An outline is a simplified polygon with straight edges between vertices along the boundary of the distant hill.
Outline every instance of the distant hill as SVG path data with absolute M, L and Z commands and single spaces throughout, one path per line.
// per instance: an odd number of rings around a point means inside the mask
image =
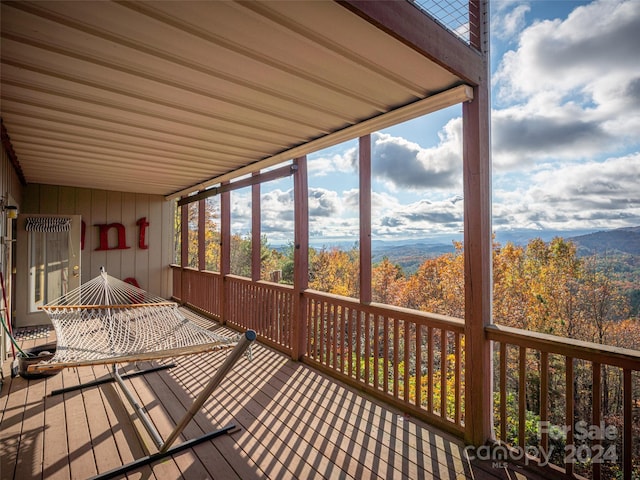
M 594 233 L 594 230 L 570 230 L 568 231 L 554 230 L 515 229 L 517 230 L 497 230 L 495 233 L 496 241 L 502 245 L 509 243 L 520 246 L 525 246 L 533 239 L 539 238 L 545 242 L 549 242 L 556 237 L 560 237 L 565 239 Z
M 631 269 L 635 271 L 640 263 L 640 226 L 595 232 L 583 230 L 564 231 L 544 231 L 532 230 L 500 231 L 496 233 L 496 240 L 503 245 L 509 242 L 525 247 L 533 238 L 539 238 L 546 242 L 550 241 L 555 237 L 561 237 L 576 244 L 579 256 L 605 255 L 609 257 L 618 257 L 622 264 L 633 265 Z M 408 276 L 413 274 L 425 259 L 438 257 L 455 251 L 452 239 L 422 239 L 387 241 L 373 240 L 372 245 L 372 261 L 374 265 L 382 261 L 386 257 L 394 264 L 400 265 Z M 347 251 L 357 245 L 355 240 L 339 242 L 331 242 L 327 244 L 312 245 L 317 249 L 337 247 Z M 290 247 L 279 247 L 283 251 Z
M 386 257 L 392 263 L 400 266 L 407 275 L 413 274 L 417 269 L 426 259 L 438 257 L 444 254 L 451 253 L 455 251 L 453 244 L 417 243 L 413 244 L 399 245 L 391 243 L 387 244 L 380 242 L 376 242 L 372 247 L 372 262 L 374 265 L 380 262 Z
M 573 242 L 578 246 L 578 251 L 580 255 L 589 255 L 600 254 L 615 255 L 619 254 L 640 255 L 640 226 L 636 226 L 592 233 L 564 239 Z

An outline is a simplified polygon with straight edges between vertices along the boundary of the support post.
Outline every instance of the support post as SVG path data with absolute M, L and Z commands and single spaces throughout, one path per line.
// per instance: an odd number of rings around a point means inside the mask
M 360 302 L 366 304 L 372 302 L 372 271 L 371 258 L 372 254 L 371 221 L 371 134 L 360 137 L 359 142 L 359 179 L 360 239 Z
M 308 202 L 307 157 L 296 158 L 297 169 L 294 174 L 294 215 L 295 219 L 294 250 L 294 316 L 292 330 L 292 359 L 297 360 L 302 358 L 306 352 L 307 334 L 307 313 L 304 292 L 307 288 L 309 275 L 308 268 L 308 225 L 309 221 Z
M 220 222 L 220 288 L 218 293 L 220 300 L 220 322 L 224 325 L 228 316 L 228 300 L 226 284 L 227 280 L 227 276 L 230 272 L 231 243 L 230 222 L 231 224 L 230 191 L 225 191 L 220 196 L 221 217 Z
M 256 282 L 261 279 L 261 204 L 260 200 L 261 188 L 260 183 L 252 185 L 252 259 L 251 263 L 252 281 Z M 252 176 L 259 176 L 261 172 L 255 172 Z
M 483 74 L 474 88 L 474 100 L 463 104 L 463 166 L 464 188 L 464 255 L 465 289 L 465 442 L 479 446 L 493 438 L 492 421 L 492 347 L 485 334 L 485 327 L 492 322 L 492 247 L 491 200 L 490 114 L 489 63 L 488 0 L 471 0 L 469 5 L 470 17 L 478 19 L 471 36 L 474 47 L 482 53 L 483 65 Z
M 187 297 L 186 277 L 184 270 L 188 265 L 188 241 L 189 235 L 188 212 L 189 204 L 176 207 L 180 209 L 180 231 L 181 239 L 180 262 L 181 274 L 180 278 L 181 286 L 181 296 L 180 300 L 183 305 L 187 303 L 189 299 L 184 297 Z
M 198 271 L 206 270 L 206 259 L 205 255 L 206 249 L 206 200 L 204 199 L 198 202 Z

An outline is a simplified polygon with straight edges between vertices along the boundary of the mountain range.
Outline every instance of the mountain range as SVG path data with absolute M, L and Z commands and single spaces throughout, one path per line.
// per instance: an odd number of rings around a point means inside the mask
M 640 226 L 622 228 L 606 231 L 600 231 L 574 237 L 566 238 L 572 241 L 578 246 L 580 255 L 606 254 L 621 254 L 640 255 Z
M 640 256 L 640 226 L 636 226 L 605 231 L 545 231 L 529 230 L 502 232 L 496 233 L 496 241 L 503 245 L 509 242 L 518 245 L 526 246 L 533 238 L 539 238 L 546 242 L 556 237 L 561 237 L 576 244 L 578 248 L 578 255 L 582 256 L 599 255 L 625 255 Z M 431 258 L 454 252 L 453 242 L 445 243 L 424 239 L 424 240 L 384 241 L 372 241 L 372 264 L 378 263 L 386 257 L 393 263 L 402 267 L 405 273 L 412 274 L 426 258 Z

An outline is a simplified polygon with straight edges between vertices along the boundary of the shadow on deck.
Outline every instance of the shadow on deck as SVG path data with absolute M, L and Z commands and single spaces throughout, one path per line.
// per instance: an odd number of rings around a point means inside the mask
M 313 478 L 458 479 L 541 479 L 513 465 L 500 469 L 486 463 L 466 461 L 461 441 L 336 381 L 259 343 L 252 348 L 252 360 L 243 357 L 183 433 L 185 440 L 232 423 L 238 427 L 232 432 L 129 474 L 127 478 L 162 479 L 265 479 Z M 57 375 L 40 379 L 10 378 L 10 362 L 3 362 L 4 380 L 0 398 L 2 417 L 0 428 L 2 457 L 0 475 L 1 479 L 60 478 L 87 478 L 156 451 L 153 443 L 117 386 L 108 384 L 50 397 L 51 390 L 75 385 L 109 375 L 106 366 L 67 369 Z M 225 351 L 174 359 L 176 367 L 127 380 L 138 404 L 144 405 L 159 434 L 165 439 L 225 356 Z M 54 333 L 46 328 L 18 334 L 24 348 L 54 341 Z M 202 320 L 211 328 L 221 328 L 207 320 Z M 134 370 L 134 364 L 124 370 Z M 141 362 L 138 367 L 150 366 Z

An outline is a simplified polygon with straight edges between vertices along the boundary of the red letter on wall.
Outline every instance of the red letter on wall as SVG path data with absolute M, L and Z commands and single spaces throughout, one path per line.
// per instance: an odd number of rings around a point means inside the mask
M 149 223 L 146 219 L 146 217 L 141 217 L 136 223 L 139 227 L 139 241 L 138 245 L 140 249 L 148 249 L 148 245 L 146 245 L 145 239 L 146 233 L 146 229 L 149 225 Z
M 100 233 L 100 246 L 96 250 L 98 251 L 103 250 L 124 249 L 128 249 L 131 247 L 126 246 L 126 233 L 124 225 L 117 223 L 113 223 L 109 224 L 100 224 L 95 226 L 99 227 Z M 116 228 L 118 232 L 118 243 L 116 247 L 110 248 L 108 244 L 108 233 L 111 228 Z

